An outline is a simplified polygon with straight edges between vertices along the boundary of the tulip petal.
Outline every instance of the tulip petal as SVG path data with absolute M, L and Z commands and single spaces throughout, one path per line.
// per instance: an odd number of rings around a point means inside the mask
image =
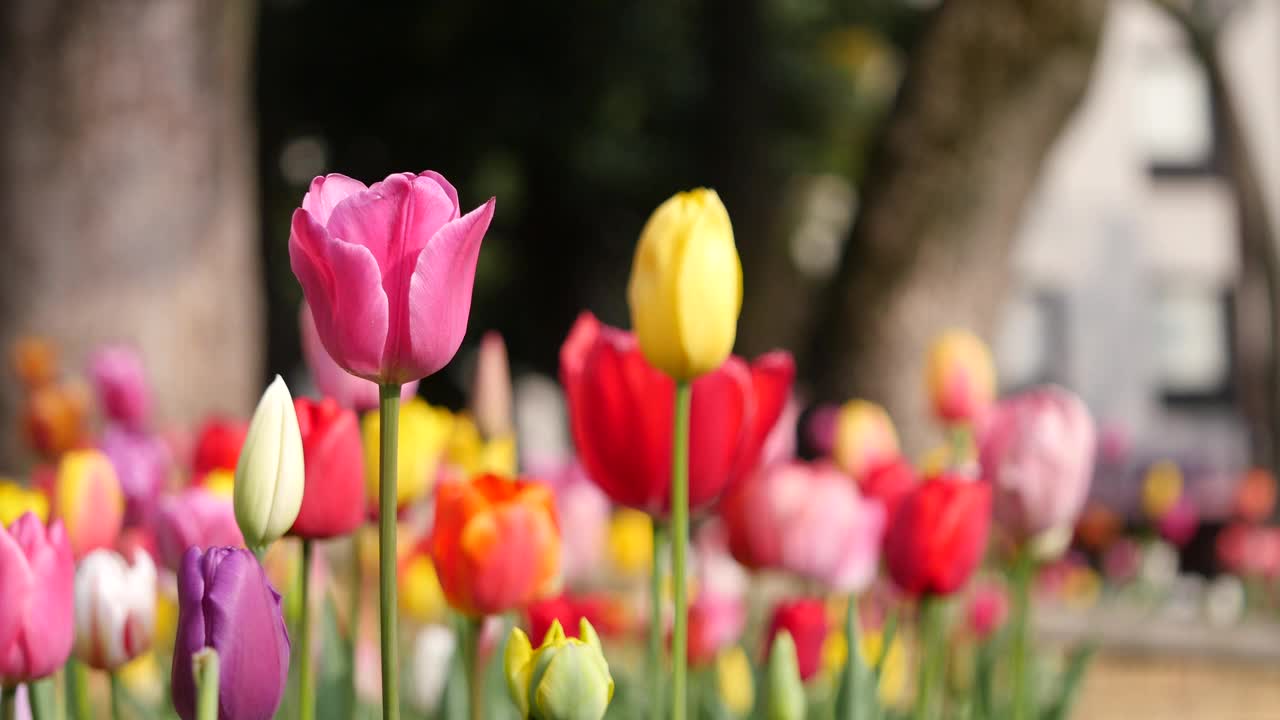
M 3 602 L 0 602 L 0 650 L 8 648 L 21 631 L 23 622 L 29 608 L 35 579 L 25 556 L 14 538 L 4 528 L 0 526 L 0 589 L 3 593 Z
M 306 211 L 300 208 L 294 212 L 289 247 L 291 266 L 313 311 L 317 331 L 325 349 L 338 364 L 352 374 L 375 381 L 379 379 L 380 365 L 388 327 L 388 298 L 382 286 L 382 275 L 375 256 L 368 248 L 335 238 Z
M 716 370 L 694 381 L 690 425 L 689 501 L 691 509 L 702 506 L 717 498 L 730 480 L 739 451 L 746 437 L 751 389 L 751 375 L 745 363 L 739 357 L 731 356 Z
M 308 192 L 304 195 L 301 205 L 322 227 L 327 224 L 334 208 L 349 196 L 362 192 L 367 189 L 363 183 L 341 174 L 335 173 L 314 178 Z
M 393 323 L 384 358 L 384 365 L 391 368 L 405 368 L 414 378 L 433 374 L 450 361 L 460 345 L 468 324 L 476 265 L 482 240 L 491 222 L 495 207 L 495 198 L 490 198 L 488 202 L 464 216 L 448 223 L 435 234 L 418 255 L 408 287 L 408 307 L 404 325 Z M 404 336 L 395 335 L 408 330 Z
M 751 409 L 746 433 L 735 464 L 731 483 L 741 482 L 759 463 L 761 451 L 770 432 L 778 422 L 789 398 L 795 374 L 795 364 L 791 354 L 784 351 L 772 351 L 757 358 L 750 366 L 751 388 Z

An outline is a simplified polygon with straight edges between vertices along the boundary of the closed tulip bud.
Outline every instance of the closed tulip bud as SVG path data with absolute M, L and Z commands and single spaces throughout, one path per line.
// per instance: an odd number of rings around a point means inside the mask
M 837 465 L 859 482 L 871 471 L 900 457 L 899 441 L 895 428 L 887 412 L 883 407 L 865 400 L 854 399 L 845 404 L 838 410 L 832 455 Z
M 125 500 L 116 473 L 108 457 L 99 450 L 78 450 L 66 454 L 59 463 L 55 480 L 53 516 L 63 521 L 75 557 L 79 558 L 96 549 L 113 547 L 124 523 Z
M 278 375 L 264 393 L 253 415 L 236 469 L 234 499 L 235 516 L 246 542 L 251 547 L 265 547 L 286 533 L 298 516 L 304 493 L 305 474 L 304 457 L 300 429 L 292 398 L 283 380 Z
M 940 334 L 929 348 L 926 379 L 928 391 L 935 416 L 949 424 L 977 422 L 994 401 L 996 389 L 994 364 L 989 350 L 983 341 L 972 333 L 964 330 L 952 329 Z
M 193 547 L 204 549 L 220 546 L 244 546 L 244 540 L 236 520 L 232 501 L 204 487 L 195 486 L 161 500 L 156 523 L 156 541 L 159 558 L 164 566 L 175 573 L 179 570 L 186 551 Z
M 803 720 L 806 716 L 807 702 L 803 683 L 797 660 L 797 648 L 789 632 L 783 629 L 774 637 L 769 654 L 769 658 L 766 670 L 765 705 L 765 717 L 769 720 Z
M 6 526 L 11 524 L 25 513 L 30 512 L 34 514 L 43 522 L 47 521 L 49 514 L 49 505 L 47 497 L 37 490 L 27 488 L 10 480 L 0 480 L 0 526 Z
M 414 397 L 400 406 L 397 472 L 397 504 L 401 507 L 426 495 L 434 484 L 439 466 L 454 428 L 454 417 L 447 409 L 430 405 L 420 398 Z M 377 506 L 380 483 L 380 422 L 378 413 L 368 413 L 360 421 L 365 454 L 366 499 L 372 508 Z
M 942 476 L 924 482 L 903 499 L 893 516 L 885 540 L 885 558 L 889 574 L 896 584 L 908 594 L 950 595 L 961 587 L 977 567 L 986 548 L 991 520 L 991 489 L 989 484 L 955 476 Z
M 302 503 L 289 534 L 310 539 L 324 539 L 349 534 L 365 520 L 365 491 L 363 447 L 357 419 L 353 411 L 342 409 L 332 398 L 317 402 L 300 397 L 293 402 L 302 441 L 305 472 L 305 483 Z
M 778 638 L 784 635 L 791 647 L 799 678 L 806 682 L 816 677 L 822 668 L 823 650 L 829 631 L 825 605 L 821 600 L 813 598 L 801 598 L 780 603 L 774 608 L 766 634 L 771 657 Z
M 470 480 L 443 482 L 437 491 L 434 523 L 429 544 L 441 585 L 451 606 L 463 614 L 477 616 L 496 614 L 523 607 L 534 601 L 551 595 L 558 589 L 561 543 L 550 489 L 541 483 L 512 480 L 493 475 L 482 475 Z
M 614 692 L 614 684 L 599 638 L 591 624 L 584 617 L 579 626 L 580 639 L 567 637 L 558 621 L 553 624 L 540 646 L 535 650 L 526 634 L 518 628 L 513 628 L 504 657 L 504 667 L 510 695 L 522 718 L 536 720 L 599 720 L 604 717 Z
M 81 561 L 75 575 L 75 655 L 81 662 L 98 669 L 115 671 L 148 650 L 154 637 L 156 597 L 156 568 L 149 555 L 141 551 L 135 551 L 132 566 L 121 555 L 109 550 L 95 550 Z
M 134 349 L 124 346 L 107 346 L 98 350 L 90 360 L 90 373 L 103 411 L 110 420 L 136 431 L 144 430 L 150 421 L 151 403 L 151 393 L 141 359 Z
M 52 674 L 65 663 L 71 652 L 73 637 L 74 566 L 72 553 L 62 523 L 56 520 L 47 527 L 33 514 L 27 513 L 16 520 L 7 530 L 0 528 L 0 686 L 7 687 L 40 679 Z
M 486 440 L 509 435 L 514 432 L 512 401 L 512 382 L 506 346 L 500 333 L 490 331 L 483 336 L 477 357 L 470 407 L 479 431 Z
M 725 361 L 733 347 L 742 299 L 742 272 L 729 215 L 715 192 L 705 188 L 676 194 L 656 209 L 643 229 L 634 256 L 628 290 L 632 324 L 645 358 L 655 367 L 676 381 L 687 381 L 716 369 Z
M 172 705 L 183 720 L 195 719 L 196 690 L 193 673 L 193 657 L 204 648 L 213 648 L 220 658 L 217 718 L 224 720 L 267 720 L 274 715 L 282 696 L 289 668 L 290 644 L 282 612 L 280 595 L 275 591 L 255 557 L 247 550 L 219 547 L 202 552 L 194 547 L 186 552 L 178 579 L 179 618 L 171 672 Z

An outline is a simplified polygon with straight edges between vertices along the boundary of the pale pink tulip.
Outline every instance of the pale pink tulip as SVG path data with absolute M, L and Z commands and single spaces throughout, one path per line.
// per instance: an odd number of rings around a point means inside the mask
M 299 323 L 303 358 L 310 372 L 317 391 L 324 397 L 332 397 L 341 406 L 360 413 L 377 408 L 379 404 L 379 391 L 376 383 L 355 376 L 342 369 L 330 356 L 320 340 L 309 305 L 303 301 L 300 310 Z M 402 384 L 401 397 L 404 402 L 416 395 L 418 384 L 417 380 Z
M 289 246 L 291 266 L 312 309 L 318 334 L 329 355 L 346 371 L 374 382 L 403 384 L 435 373 L 451 360 L 463 339 L 468 321 L 475 270 L 481 242 L 494 214 L 494 199 L 461 217 L 457 192 L 443 176 L 429 170 L 420 174 L 398 173 L 370 186 L 339 174 L 316 177 L 293 216 Z

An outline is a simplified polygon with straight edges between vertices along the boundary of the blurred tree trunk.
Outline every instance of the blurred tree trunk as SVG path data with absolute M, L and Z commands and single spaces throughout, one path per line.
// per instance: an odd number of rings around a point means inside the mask
M 805 363 L 815 382 L 819 400 L 861 396 L 886 404 L 912 450 L 922 447 L 927 407 L 922 385 L 924 354 L 933 335 L 948 326 L 964 326 L 988 336 L 1009 276 L 1011 243 L 1043 159 L 1087 89 L 1106 9 L 1105 0 L 950 0 L 941 5 L 910 60 L 904 84 L 870 164 L 861 209 L 839 267 L 816 314 Z
M 0 248 L 0 346 L 6 366 L 0 384 L 0 470 L 16 461 L 14 422 L 19 389 L 7 363 L 13 340 L 28 333 L 52 337 L 63 350 L 63 365 L 78 370 L 89 350 L 103 341 L 125 341 L 141 349 L 156 390 L 160 417 L 187 422 L 210 411 L 247 411 L 260 380 L 260 289 L 253 142 L 249 95 L 255 5 L 248 0 L 221 2 L 171 2 L 167 0 L 10 0 L 0 5 Z

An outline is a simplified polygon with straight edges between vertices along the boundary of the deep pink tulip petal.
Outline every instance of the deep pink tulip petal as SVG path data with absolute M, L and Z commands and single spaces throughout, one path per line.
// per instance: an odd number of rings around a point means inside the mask
M 298 209 L 294 214 L 289 246 L 292 270 L 298 278 L 308 302 L 311 306 L 319 335 L 330 356 L 343 362 L 346 370 L 356 375 L 371 379 L 378 376 L 388 328 L 388 298 L 382 287 L 382 277 L 375 257 L 367 247 L 342 241 L 332 236 L 304 210 Z
M 417 258 L 408 290 L 407 318 L 392 324 L 384 362 L 386 367 L 411 369 L 410 378 L 433 374 L 451 360 L 461 343 L 468 323 L 476 265 L 482 240 L 493 218 L 496 199 L 491 200 L 467 214 L 445 225 L 431 238 Z
M 428 170 L 419 173 L 418 177 L 431 179 L 436 182 L 449 198 L 454 208 L 453 216 L 449 219 L 456 219 L 460 214 L 458 208 L 461 207 L 457 191 L 453 185 L 441 174 L 435 171 Z
M 404 297 L 413 260 L 437 231 L 456 216 L 457 209 L 444 189 L 431 178 L 418 179 L 406 173 L 392 175 L 363 192 L 346 197 L 334 210 L 325 226 L 331 237 L 367 248 L 376 260 L 386 294 L 393 300 Z M 411 263 L 406 268 L 400 266 L 405 262 Z
M 360 412 L 375 409 L 379 406 L 379 391 L 377 383 L 348 373 L 330 356 L 320 339 L 309 304 L 304 301 L 300 309 L 300 332 L 303 358 L 311 373 L 313 381 L 320 395 L 334 398 L 340 406 Z M 418 380 L 402 384 L 401 396 L 403 402 L 417 394 Z
M 303 196 L 302 207 L 322 226 L 327 224 L 334 208 L 349 196 L 367 190 L 366 186 L 361 182 L 340 174 L 335 173 L 314 178 L 307 193 Z
M 27 560 L 20 547 L 8 531 L 0 527 L 0 653 L 12 643 L 18 635 L 30 605 L 32 590 L 35 580 Z

